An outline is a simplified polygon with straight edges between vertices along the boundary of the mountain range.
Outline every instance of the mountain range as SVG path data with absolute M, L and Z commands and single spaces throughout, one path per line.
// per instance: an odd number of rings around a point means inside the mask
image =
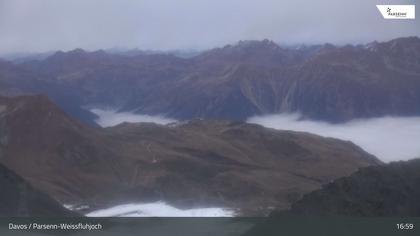
M 25 61 L 19 64 L 0 62 L 0 71 L 1 95 L 20 94 L 46 94 L 70 114 L 92 125 L 95 116 L 80 107 L 111 107 L 120 110 L 152 115 L 163 115 L 180 120 L 187 120 L 197 118 L 224 119 L 242 121 L 251 116 L 274 113 L 291 112 L 300 112 L 303 117 L 331 122 L 343 122 L 357 118 L 379 117 L 384 115 L 403 116 L 420 115 L 420 39 L 416 37 L 399 38 L 386 42 L 375 42 L 364 45 L 335 46 L 330 44 L 292 48 L 280 46 L 270 40 L 256 41 L 242 41 L 236 44 L 205 51 L 195 56 L 184 58 L 169 54 L 151 54 L 143 53 L 131 55 L 112 54 L 104 51 L 87 52 L 81 49 L 65 52 L 57 52 L 43 60 Z

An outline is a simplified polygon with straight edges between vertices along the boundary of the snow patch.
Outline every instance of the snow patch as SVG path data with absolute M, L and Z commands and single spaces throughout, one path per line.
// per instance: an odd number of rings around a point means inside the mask
M 107 110 L 95 108 L 96 109 L 90 109 L 90 111 L 98 116 L 98 117 L 95 121 L 97 124 L 103 127 L 108 127 L 115 126 L 124 122 L 129 122 L 133 123 L 144 122 L 155 123 L 164 125 L 176 122 L 176 120 L 162 116 L 154 116 L 138 114 L 130 112 L 117 112 L 116 110 L 108 109 Z
M 89 206 L 87 205 L 78 205 L 64 204 L 63 206 L 67 209 L 73 211 L 79 211 L 89 209 Z
M 85 216 L 92 217 L 230 217 L 234 216 L 234 212 L 230 210 L 221 208 L 201 208 L 187 209 L 185 210 L 176 208 L 167 204 L 163 202 L 154 202 L 156 203 L 151 203 L 135 204 L 135 203 L 119 205 L 110 208 L 94 211 Z

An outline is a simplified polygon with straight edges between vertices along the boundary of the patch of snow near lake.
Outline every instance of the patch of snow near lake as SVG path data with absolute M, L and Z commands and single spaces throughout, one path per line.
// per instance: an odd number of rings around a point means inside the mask
M 231 217 L 235 215 L 233 211 L 221 208 L 205 208 L 183 209 L 179 209 L 169 205 L 163 202 L 157 202 L 153 203 L 149 203 L 135 204 L 135 203 L 119 205 L 110 208 L 94 211 L 85 216 L 92 217 Z
M 63 206 L 67 209 L 73 211 L 79 211 L 87 209 L 89 209 L 89 206 L 87 205 L 78 205 L 64 204 Z
M 351 141 L 361 147 L 366 151 L 376 156 L 380 159 L 385 162 L 404 160 L 420 157 L 420 117 L 387 117 L 364 119 L 359 119 L 340 124 L 333 124 L 321 121 L 303 120 L 299 114 L 278 114 L 276 115 L 268 115 L 251 117 L 247 122 L 252 123 L 259 124 L 266 127 L 277 129 L 307 132 L 317 134 L 326 137 L 331 137 Z
M 164 117 L 165 116 L 155 116 L 138 114 L 130 112 L 118 112 L 114 110 L 110 109 L 100 109 L 97 108 L 89 110 L 99 117 L 94 121 L 102 127 L 110 127 L 115 126 L 124 122 L 136 123 L 141 122 L 147 122 L 160 124 L 164 125 L 176 122 L 176 120 Z

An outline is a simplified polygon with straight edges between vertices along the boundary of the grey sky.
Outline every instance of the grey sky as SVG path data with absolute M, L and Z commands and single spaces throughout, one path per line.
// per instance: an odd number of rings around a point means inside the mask
M 173 49 L 203 49 L 247 39 L 261 39 L 268 38 L 280 43 L 288 44 L 329 42 L 338 44 L 366 42 L 376 40 L 382 41 L 401 36 L 420 35 L 420 16 L 415 20 L 384 20 L 376 8 L 375 4 L 416 4 L 420 0 L 389 0 L 385 1 L 375 0 L 0 0 L 0 53 L 23 52 L 37 52 L 61 49 L 68 50 L 79 47 L 91 50 L 116 47 L 168 50 Z

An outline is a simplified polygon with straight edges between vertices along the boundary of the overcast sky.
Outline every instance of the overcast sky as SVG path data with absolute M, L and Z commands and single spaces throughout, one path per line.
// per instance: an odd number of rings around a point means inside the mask
M 166 50 L 177 49 L 205 49 L 247 39 L 261 39 L 268 38 L 282 44 L 319 43 L 329 42 L 338 44 L 349 43 L 362 43 L 375 40 L 381 41 L 403 36 L 420 35 L 420 21 L 418 16 L 416 20 L 384 20 L 375 5 L 379 3 L 391 4 L 416 4 L 420 0 L 389 0 L 385 1 L 373 0 L 0 0 L 0 53 L 23 52 L 36 52 L 82 48 L 90 50 L 117 47 Z

